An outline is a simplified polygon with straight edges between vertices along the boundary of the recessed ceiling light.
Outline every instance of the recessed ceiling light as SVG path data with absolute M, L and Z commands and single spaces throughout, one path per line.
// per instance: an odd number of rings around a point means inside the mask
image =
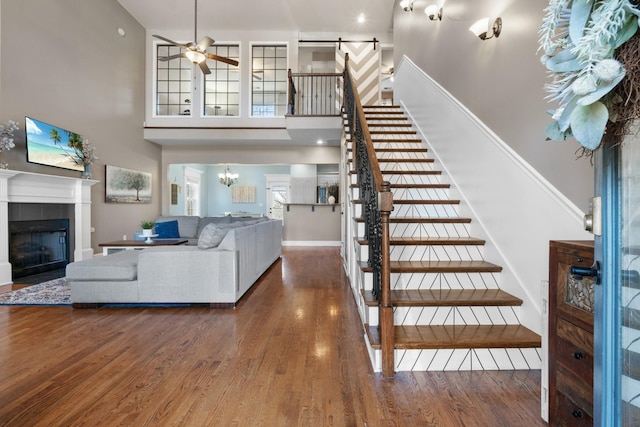
M 127 34 L 126 33 L 125 30 L 121 27 L 120 26 L 117 30 L 118 34 L 123 37 Z
M 322 139 L 318 139 L 317 142 L 317 144 L 324 144 L 324 141 Z
M 358 22 L 360 23 L 364 23 L 366 19 L 364 14 L 362 12 L 358 17 Z

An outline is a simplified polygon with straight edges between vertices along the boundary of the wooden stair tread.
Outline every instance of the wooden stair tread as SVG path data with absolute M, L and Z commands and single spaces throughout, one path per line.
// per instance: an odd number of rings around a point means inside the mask
M 417 130 L 395 130 L 391 131 L 377 130 L 371 130 L 369 133 L 372 135 L 404 135 L 417 134 Z
M 389 238 L 390 240 L 390 245 L 395 246 L 448 246 L 483 245 L 487 242 L 481 239 L 468 237 L 393 237 L 393 236 Z M 363 238 L 358 238 L 357 241 L 360 245 L 368 245 L 368 240 Z
M 485 348 L 536 348 L 541 347 L 541 337 L 537 334 L 522 325 L 440 325 L 434 326 L 421 325 L 417 326 L 394 326 L 395 349 L 422 349 Z M 379 328 L 366 324 L 365 328 L 372 347 L 376 349 L 380 349 L 380 337 Z
M 450 184 L 445 183 L 429 184 L 405 183 L 395 183 L 390 185 L 390 189 L 446 189 L 450 188 Z M 359 184 L 355 183 L 350 185 L 351 188 L 359 188 Z
M 434 199 L 425 199 L 415 200 L 397 199 L 399 200 L 394 199 L 393 202 L 394 205 L 406 205 L 410 204 L 423 205 L 456 205 L 460 203 L 460 200 L 442 199 L 444 200 Z M 357 204 L 362 204 L 361 199 L 356 199 L 351 202 Z
M 510 294 L 499 289 L 440 289 L 436 290 L 422 289 L 415 289 L 413 290 L 390 290 L 390 299 L 393 306 L 402 306 L 407 307 L 422 306 L 426 307 L 437 306 L 461 306 L 521 306 L 524 301 Z M 375 307 L 379 304 L 372 291 L 362 291 L 362 293 L 365 304 L 371 307 Z
M 401 111 L 378 111 L 370 109 L 368 109 L 368 111 L 365 111 L 365 118 L 368 118 L 369 115 L 392 114 L 393 115 L 404 115 L 404 112 L 400 110 Z M 364 109 L 367 110 L 366 108 Z
M 378 158 L 378 162 L 381 163 L 433 163 L 435 159 L 429 158 Z
M 368 123 L 368 127 L 370 128 L 377 127 L 410 127 L 413 125 L 410 123 Z
M 393 273 L 484 273 L 501 272 L 503 267 L 484 261 L 390 261 L 390 271 Z M 360 267 L 363 272 L 369 272 L 373 271 L 372 267 L 368 266 L 366 261 L 360 263 Z
M 437 224 L 460 223 L 471 223 L 471 218 L 460 218 L 456 217 L 454 218 L 442 217 L 438 218 L 418 217 L 390 217 L 389 220 L 390 223 L 426 223 Z M 356 222 L 360 223 L 364 223 L 365 219 L 361 217 L 356 218 Z
M 422 141 L 421 139 L 417 138 L 386 138 L 388 139 L 380 138 L 372 138 L 372 141 L 374 144 L 379 143 L 421 143 Z M 353 142 L 352 138 L 347 138 L 346 141 L 348 143 L 353 143 Z
M 443 171 L 435 170 L 381 170 L 382 175 L 388 175 L 392 174 L 399 175 L 441 175 Z M 357 174 L 357 170 L 352 169 L 348 172 L 351 174 Z
M 376 153 L 380 152 L 399 153 L 425 153 L 429 150 L 426 148 L 390 148 L 384 147 L 386 148 L 375 148 Z M 348 149 L 347 147 L 347 152 L 352 152 L 353 150 L 350 146 Z
M 434 159 L 430 158 L 383 158 L 377 157 L 378 163 L 434 163 Z M 347 161 L 350 163 L 354 161 L 350 157 Z
M 399 109 L 400 107 L 400 105 L 362 105 L 363 109 L 385 109 L 389 108 L 394 109 Z

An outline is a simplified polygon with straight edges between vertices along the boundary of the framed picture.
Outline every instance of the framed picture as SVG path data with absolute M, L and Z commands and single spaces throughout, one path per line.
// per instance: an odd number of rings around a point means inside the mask
M 171 183 L 170 192 L 171 205 L 177 205 L 178 203 L 178 191 L 179 193 L 178 184 L 176 183 Z
M 143 204 L 151 203 L 152 189 L 152 174 L 113 166 L 106 165 L 105 180 L 105 202 L 110 203 Z

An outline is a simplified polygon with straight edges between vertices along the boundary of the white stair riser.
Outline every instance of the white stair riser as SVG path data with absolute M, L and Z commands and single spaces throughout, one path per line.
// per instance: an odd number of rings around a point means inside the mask
M 482 246 L 472 245 L 465 246 L 435 245 L 428 246 L 422 245 L 411 245 L 393 246 L 390 247 L 390 260 L 393 261 L 457 261 L 479 261 L 483 260 L 482 251 Z M 368 245 L 358 245 L 360 248 L 360 260 L 365 261 L 369 259 L 369 249 Z
M 390 231 L 390 236 L 395 237 L 409 237 L 420 236 L 443 237 L 470 237 L 470 223 L 410 223 L 406 224 L 402 223 L 391 223 L 389 227 Z M 357 236 L 364 236 L 365 226 L 364 222 L 357 222 Z
M 483 306 L 479 307 L 398 307 L 394 309 L 394 325 L 515 325 L 519 324 L 518 313 L 519 315 L 519 307 L 505 306 L 507 307 L 495 306 Z
M 395 350 L 396 371 L 458 371 L 481 370 L 518 370 L 541 369 L 542 361 L 540 348 L 498 348 L 494 349 L 451 349 L 429 350 Z
M 494 273 L 485 272 L 481 273 L 390 273 L 390 283 L 391 289 L 401 290 L 412 289 L 484 289 L 499 289 L 501 273 Z M 372 283 L 373 272 L 363 272 L 365 282 Z

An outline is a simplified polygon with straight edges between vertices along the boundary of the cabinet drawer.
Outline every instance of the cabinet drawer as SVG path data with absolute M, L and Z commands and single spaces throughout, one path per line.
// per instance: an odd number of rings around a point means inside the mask
M 556 342 L 556 363 L 565 370 L 570 372 L 590 387 L 593 387 L 593 357 L 590 353 L 568 341 L 558 338 Z
M 585 411 L 562 393 L 557 393 L 556 395 L 555 410 L 553 415 L 552 413 L 553 424 L 550 423 L 550 425 L 562 427 L 587 426 L 593 426 L 593 421 L 591 415 Z
M 560 364 L 564 369 L 572 372 L 586 383 L 592 386 L 593 380 L 593 335 L 587 331 L 561 319 L 557 319 L 556 330 L 556 338 L 555 347 L 556 363 Z
M 564 370 L 560 367 L 556 367 L 556 395 L 561 393 L 574 404 L 574 406 L 590 416 L 592 415 L 593 405 L 593 388 L 570 372 Z

